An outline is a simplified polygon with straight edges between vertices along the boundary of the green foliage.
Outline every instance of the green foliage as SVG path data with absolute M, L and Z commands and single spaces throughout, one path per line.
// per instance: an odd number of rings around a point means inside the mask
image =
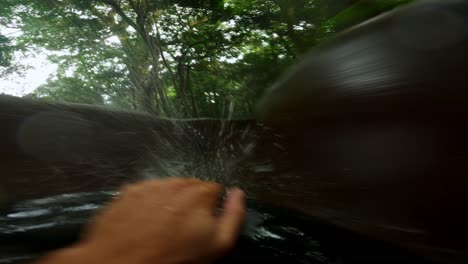
M 408 3 L 413 0 L 377 0 L 371 1 L 365 0 L 361 0 L 356 2 L 348 8 L 339 13 L 335 16 L 325 21 L 322 26 L 319 30 L 317 34 L 317 38 L 320 39 L 328 38 L 332 35 L 345 29 L 378 15 L 384 12 L 392 9 L 400 5 Z
M 13 52 L 13 47 L 11 46 L 11 42 L 6 36 L 2 35 L 0 35 L 0 67 L 7 67 L 11 65 L 11 63 Z
M 24 69 L 13 63 L 13 57 L 15 50 L 19 50 L 22 48 L 19 46 L 14 44 L 9 36 L 0 33 L 0 77 L 13 73 L 17 70 Z M 0 5 L 0 28 L 9 26 L 8 25 L 16 22 L 12 17 L 13 0 L 4 0 Z
M 374 1 L 330 0 L 206 0 L 40 0 L 2 0 L 6 2 L 0 9 L 0 23 L 7 24 L 16 21 L 23 33 L 13 44 L 0 34 L 0 66 L 7 66 L 15 51 L 23 48 L 53 51 L 49 60 L 59 65 L 58 73 L 37 89 L 29 96 L 51 100 L 98 104 L 153 113 L 164 116 L 189 117 L 225 117 L 246 118 L 251 116 L 255 103 L 265 89 L 295 60 L 320 41 L 348 27 L 408 1 L 404 0 L 378 0 Z

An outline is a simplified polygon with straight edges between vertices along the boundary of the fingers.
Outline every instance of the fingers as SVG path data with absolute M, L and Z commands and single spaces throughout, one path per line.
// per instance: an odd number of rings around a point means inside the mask
M 235 188 L 228 192 L 228 195 L 225 201 L 224 206 L 224 210 L 218 221 L 219 226 L 218 233 L 218 244 L 222 250 L 228 250 L 234 246 L 234 244 L 238 237 L 245 218 L 245 195 L 243 191 L 237 188 Z
M 216 183 L 203 181 L 195 178 L 188 178 L 170 177 L 172 178 L 150 180 L 128 185 L 123 188 L 121 196 L 144 196 L 148 199 L 150 194 L 159 197 L 174 197 L 170 201 L 184 204 L 188 203 L 198 208 L 208 209 L 211 212 L 215 206 L 222 190 L 222 186 Z
M 144 226 L 150 221 L 161 221 L 176 226 L 192 221 L 184 227 L 187 231 L 182 234 L 189 238 L 193 236 L 203 236 L 210 248 L 206 250 L 219 257 L 232 248 L 237 239 L 245 217 L 245 208 L 244 193 L 239 189 L 234 189 L 229 192 L 223 204 L 223 213 L 219 216 L 215 216 L 214 211 L 222 190 L 222 185 L 191 178 L 165 178 L 167 179 L 151 180 L 129 185 L 124 188 L 119 199 L 102 214 L 109 219 L 116 218 L 124 212 L 135 217 L 126 217 L 126 220 L 133 221 L 129 226 Z M 113 233 L 112 228 L 107 228 L 110 220 L 101 220 L 102 224 L 96 223 L 88 229 L 89 239 L 100 230 L 105 233 Z M 114 221 L 125 227 L 125 222 Z
M 204 182 L 200 181 L 200 183 L 194 184 L 183 193 L 180 202 L 183 204 L 187 204 L 193 209 L 198 208 L 210 214 L 214 214 L 214 209 L 222 191 L 222 186 L 218 184 L 210 182 Z
M 174 193 L 175 192 L 181 191 L 186 188 L 195 186 L 198 184 L 203 183 L 201 180 L 194 178 L 168 177 L 170 178 L 158 179 L 147 180 L 135 183 L 124 185 L 121 189 L 121 195 L 132 194 L 143 194 L 152 193 L 156 194 L 166 191 Z
M 213 213 L 219 198 L 222 191 L 222 186 L 216 183 L 208 182 L 193 178 L 177 178 L 175 177 L 162 180 L 151 180 L 127 186 L 124 190 L 125 193 L 133 193 L 139 195 L 147 193 L 161 194 L 162 192 L 178 197 L 172 201 L 180 205 L 185 204 L 185 207 L 190 206 L 190 208 L 199 208 L 209 213 Z M 245 208 L 244 193 L 239 189 L 235 188 L 229 192 L 223 206 L 223 214 L 218 218 L 219 228 L 220 244 L 230 246 L 236 239 L 245 217 Z
M 214 213 L 214 208 L 215 210 L 216 205 L 220 198 L 222 190 L 222 186 L 218 184 L 212 183 L 206 183 L 205 185 L 201 186 L 200 187 L 200 197 L 198 201 L 199 205 L 203 207 L 203 209 L 207 210 L 211 213 Z

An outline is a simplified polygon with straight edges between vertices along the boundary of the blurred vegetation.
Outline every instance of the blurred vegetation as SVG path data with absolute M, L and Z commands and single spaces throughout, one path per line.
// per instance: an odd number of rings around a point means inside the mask
M 409 1 L 403 0 L 187 0 L 1 0 L 0 15 L 0 25 L 20 29 L 23 34 L 12 41 L 6 36 L 0 35 L 0 74 L 8 74 L 19 68 L 12 63 L 12 53 L 27 50 L 46 50 L 54 53 L 48 57 L 50 61 L 59 65 L 58 73 L 28 96 L 48 100 L 98 104 L 174 117 L 227 117 L 231 112 L 234 118 L 248 118 L 252 113 L 255 103 L 264 90 L 292 63 L 320 41 L 331 37 L 336 33 Z

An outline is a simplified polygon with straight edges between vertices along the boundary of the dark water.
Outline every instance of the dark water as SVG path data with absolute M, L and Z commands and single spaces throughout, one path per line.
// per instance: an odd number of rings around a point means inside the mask
M 265 263 L 269 262 L 294 263 L 431 263 L 412 255 L 399 248 L 330 226 L 297 212 L 248 200 L 248 213 L 243 233 L 236 247 L 230 255 L 223 259 L 219 263 Z M 77 239 L 82 226 L 88 221 L 91 215 L 108 201 L 118 194 L 114 192 L 90 192 L 88 193 L 71 193 L 39 199 L 30 200 L 18 203 L 8 210 L 2 212 L 0 219 L 0 263 L 26 263 L 51 250 L 68 245 Z

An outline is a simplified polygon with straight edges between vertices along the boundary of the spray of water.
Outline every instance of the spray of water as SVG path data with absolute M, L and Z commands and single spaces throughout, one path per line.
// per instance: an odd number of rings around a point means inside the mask
M 160 131 L 153 130 L 153 136 L 158 139 L 158 146 L 148 146 L 146 160 L 139 173 L 140 177 L 145 179 L 152 178 L 161 178 L 170 176 L 189 177 L 196 177 L 204 180 L 217 182 L 226 187 L 239 186 L 248 192 L 253 182 L 248 180 L 258 174 L 271 173 L 274 169 L 272 163 L 265 157 L 259 157 L 256 152 L 258 137 L 258 125 L 252 121 L 232 119 L 235 108 L 235 104 L 231 103 L 225 119 L 215 119 L 172 120 L 173 131 L 172 135 L 162 135 Z

